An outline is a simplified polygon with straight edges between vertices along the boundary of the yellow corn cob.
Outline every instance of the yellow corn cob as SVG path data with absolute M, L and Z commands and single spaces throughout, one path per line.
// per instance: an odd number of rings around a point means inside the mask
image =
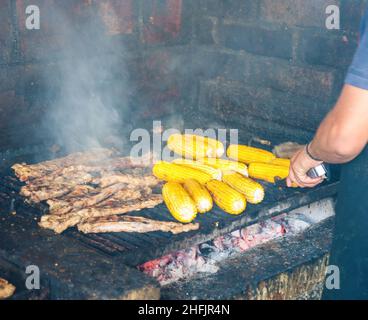
M 196 135 L 188 134 L 184 134 L 186 135 L 182 135 L 187 139 L 192 139 L 201 143 L 203 142 L 208 144 L 210 146 L 215 150 L 215 157 L 222 157 L 225 152 L 225 149 L 223 143 L 215 139 L 207 137 Z
M 154 176 L 161 180 L 170 181 L 174 181 L 182 183 L 188 179 L 196 179 L 199 183 L 204 184 L 213 179 L 210 175 L 202 171 L 197 170 L 190 167 L 183 166 L 175 164 L 162 161 L 158 161 L 153 167 L 153 172 Z
M 205 164 L 200 160 L 201 161 L 196 161 L 185 159 L 176 159 L 172 162 L 175 164 L 181 165 L 195 169 L 206 173 L 210 175 L 213 179 L 220 180 L 222 179 L 222 174 L 221 170 L 215 168 L 207 165 Z
M 243 145 L 230 145 L 227 150 L 227 156 L 232 159 L 248 164 L 255 162 L 268 163 L 275 159 L 276 157 L 275 155 L 268 151 L 261 149 L 247 146 Z
M 231 173 L 227 172 L 229 173 L 224 173 L 223 178 L 223 182 L 227 183 L 230 186 L 234 189 L 245 195 L 247 202 L 254 204 L 257 204 L 262 202 L 264 198 L 265 194 L 263 186 L 257 182 L 249 178 L 245 177 L 238 173 Z
M 200 160 L 201 161 L 205 164 L 215 168 L 219 169 L 223 172 L 230 171 L 237 172 L 245 176 L 248 176 L 248 170 L 247 166 L 243 163 L 235 161 L 225 159 L 209 158 L 205 158 Z
M 196 206 L 194 202 L 183 186 L 178 183 L 174 182 L 168 182 L 163 186 L 162 193 L 164 201 L 168 209 L 174 218 L 179 221 L 183 223 L 188 223 L 192 222 L 195 218 L 197 214 L 197 210 Z
M 211 157 L 222 156 L 224 152 L 224 147 L 222 143 L 216 140 L 205 137 L 194 135 L 190 135 L 172 134 L 168 139 L 167 145 L 169 149 L 182 156 L 189 159 L 198 159 L 206 157 Z
M 203 138 L 209 143 L 209 144 L 213 146 L 216 152 L 216 157 L 220 157 L 219 158 L 223 156 L 225 152 L 225 149 L 223 143 L 215 139 L 210 138 L 206 137 Z
M 237 215 L 241 214 L 245 210 L 246 206 L 246 200 L 244 195 L 230 187 L 230 186 L 223 182 L 215 180 L 212 180 L 206 183 L 207 188 L 212 195 L 215 202 L 221 209 L 230 214 Z
M 291 162 L 291 160 L 289 159 L 281 158 L 277 158 L 269 163 L 272 163 L 270 164 L 278 165 L 290 168 Z M 296 183 L 292 183 L 291 188 L 298 188 L 298 185 Z
M 275 178 L 277 177 L 282 180 L 287 178 L 289 174 L 289 167 L 276 165 L 267 163 L 251 163 L 248 168 L 250 177 L 270 182 L 271 183 L 275 183 Z
M 290 159 L 277 158 L 275 159 L 270 162 L 271 164 L 283 166 L 290 167 Z
M 183 183 L 184 188 L 188 193 L 194 201 L 199 212 L 201 213 L 205 213 L 211 210 L 213 206 L 213 201 L 211 196 L 207 189 L 202 185 L 197 182 L 197 181 L 192 179 L 188 179 Z

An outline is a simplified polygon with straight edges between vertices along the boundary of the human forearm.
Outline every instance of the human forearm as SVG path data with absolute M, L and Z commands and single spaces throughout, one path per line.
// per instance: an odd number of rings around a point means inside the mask
M 356 150 L 357 148 L 353 146 L 355 142 L 353 136 L 348 137 L 348 132 L 344 132 L 342 128 L 339 128 L 334 119 L 333 114 L 330 114 L 321 125 L 316 135 L 309 146 L 309 150 L 312 156 L 325 162 L 330 163 L 339 164 L 348 162 L 355 158 L 359 153 L 360 150 Z
M 368 92 L 348 85 L 345 86 L 341 96 L 336 106 L 328 115 L 322 123 L 319 128 L 316 135 L 310 145 L 310 152 L 314 157 L 329 163 L 345 163 L 350 161 L 358 155 L 366 145 L 368 137 Z

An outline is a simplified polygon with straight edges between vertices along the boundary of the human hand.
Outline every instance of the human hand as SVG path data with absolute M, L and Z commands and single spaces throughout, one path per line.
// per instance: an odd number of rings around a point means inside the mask
M 289 175 L 287 179 L 287 186 L 291 188 L 293 184 L 297 184 L 300 187 L 304 188 L 305 187 L 312 188 L 323 182 L 323 177 L 315 178 L 310 178 L 307 174 L 309 170 L 318 166 L 322 164 L 322 161 L 316 161 L 311 158 L 307 153 L 305 147 L 300 150 L 292 157 L 291 162 Z

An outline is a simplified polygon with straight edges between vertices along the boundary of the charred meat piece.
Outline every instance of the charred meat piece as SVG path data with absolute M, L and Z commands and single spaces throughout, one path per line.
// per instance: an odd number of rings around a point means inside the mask
M 113 159 L 109 158 L 113 153 L 113 151 L 105 149 L 97 149 L 87 152 L 80 152 L 72 154 L 63 158 L 42 162 L 41 163 L 28 165 L 24 163 L 18 164 L 14 164 L 12 167 L 17 177 L 23 182 L 34 179 L 43 178 L 48 174 L 57 175 L 62 175 L 70 171 L 76 170 L 88 172 L 118 171 L 131 168 L 149 170 L 150 168 L 151 161 L 139 159 L 135 159 L 131 157 L 119 157 Z
M 64 215 L 46 215 L 42 217 L 39 224 L 41 227 L 54 230 L 57 233 L 61 233 L 67 229 L 67 228 L 72 227 L 78 224 L 86 219 L 93 217 L 101 217 L 122 214 L 133 211 L 138 211 L 147 208 L 152 208 L 163 202 L 162 196 L 160 195 L 153 194 L 148 196 L 138 198 L 138 199 L 126 201 L 122 201 L 118 206 L 111 206 L 107 205 L 103 207 L 96 207 L 86 208 L 81 210 L 75 211 L 70 212 Z
M 138 187 L 142 185 L 144 186 L 148 186 L 148 187 L 157 185 L 160 181 L 155 177 L 151 175 L 141 176 L 132 175 L 128 174 L 111 174 L 113 175 L 103 176 L 103 177 L 99 179 L 98 183 L 102 188 L 118 183 L 122 183 L 129 184 L 132 188 L 132 186 L 136 186 Z
M 49 205 L 49 209 L 50 213 L 51 213 L 55 212 L 63 207 L 70 206 L 74 201 L 99 193 L 101 189 L 88 185 L 77 185 L 71 192 L 61 198 L 56 198 L 47 200 L 47 204 Z
M 113 155 L 114 151 L 107 149 L 100 148 L 102 149 L 93 149 L 89 151 L 85 152 L 80 152 L 74 153 L 62 158 L 41 162 L 42 163 L 28 165 L 23 163 L 13 165 L 12 168 L 15 172 L 16 176 L 22 181 L 26 181 L 30 179 L 38 178 L 42 177 L 48 173 L 56 171 L 61 168 L 65 168 L 74 165 L 86 165 L 107 159 Z
M 30 201 L 36 203 L 46 200 L 54 198 L 58 198 L 69 193 L 78 185 L 88 183 L 92 181 L 93 177 L 89 174 L 85 173 L 80 175 L 73 180 L 66 180 L 62 183 L 56 185 L 52 184 L 47 186 L 39 187 L 34 186 L 31 184 L 22 187 L 20 193 L 23 196 L 29 198 Z
M 174 222 L 158 221 L 142 217 L 132 216 L 111 216 L 109 217 L 91 218 L 78 225 L 78 230 L 84 233 L 93 233 L 116 232 L 131 232 L 144 233 L 156 231 L 170 232 L 176 234 L 196 230 L 200 227 L 198 223 L 183 224 Z
M 81 197 L 77 199 L 73 199 L 73 201 L 67 202 L 66 206 L 62 206 L 58 211 L 53 210 L 52 214 L 61 215 L 67 213 L 73 210 L 78 210 L 89 207 L 94 206 L 105 200 L 109 198 L 118 192 L 125 190 L 118 195 L 124 198 L 125 194 L 130 195 L 128 191 L 129 189 L 125 183 L 119 183 L 100 190 L 101 191 L 94 195 L 87 197 Z M 134 196 L 137 196 L 136 192 Z M 139 197 L 140 193 L 138 193 Z
M 6 299 L 11 297 L 14 293 L 16 289 L 15 286 L 14 286 L 7 281 L 7 280 L 0 278 L 0 300 L 2 299 Z

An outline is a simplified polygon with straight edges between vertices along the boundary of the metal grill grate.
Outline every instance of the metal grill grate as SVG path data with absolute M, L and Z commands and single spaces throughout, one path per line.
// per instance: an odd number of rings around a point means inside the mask
M 117 257 L 127 264 L 133 266 L 164 255 L 173 251 L 181 249 L 212 239 L 217 236 L 271 217 L 283 212 L 335 195 L 337 190 L 337 182 L 330 181 L 312 190 L 290 189 L 281 189 L 269 184 L 264 184 L 266 191 L 266 198 L 262 204 L 255 206 L 249 204 L 245 214 L 238 216 L 232 216 L 223 212 L 217 207 L 207 214 L 199 215 L 197 219 L 201 227 L 196 231 L 174 235 L 162 232 L 154 232 L 145 234 L 133 233 L 85 234 L 80 233 L 74 228 L 66 231 L 63 236 L 72 237 L 91 247 L 107 255 Z M 8 212 L 14 207 L 18 215 L 34 215 L 38 218 L 47 211 L 47 206 L 43 204 L 36 207 L 29 206 L 18 193 L 22 185 L 12 173 L 9 166 L 0 172 L 0 210 Z M 137 215 L 159 220 L 174 220 L 163 204 L 154 208 L 130 213 L 130 215 Z

